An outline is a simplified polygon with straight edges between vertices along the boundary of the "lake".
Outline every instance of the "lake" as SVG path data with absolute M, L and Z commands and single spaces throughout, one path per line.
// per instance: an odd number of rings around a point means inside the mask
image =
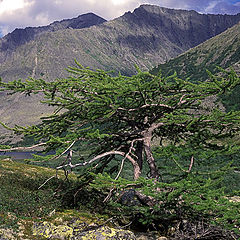
M 28 152 L 0 152 L 0 156 L 3 156 L 10 157 L 15 160 L 31 159 L 33 158 L 32 154 L 35 154 L 44 155 L 37 152 L 30 151 Z M 48 153 L 51 154 L 55 154 L 53 153 Z

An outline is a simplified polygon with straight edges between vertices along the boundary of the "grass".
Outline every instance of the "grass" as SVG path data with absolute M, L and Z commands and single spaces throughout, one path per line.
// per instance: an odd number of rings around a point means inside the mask
M 74 222 L 83 223 L 87 226 L 91 224 L 100 224 L 106 222 L 107 216 L 96 213 L 96 206 L 102 199 L 96 202 L 92 196 L 84 196 L 88 193 L 83 189 L 77 197 L 80 202 L 81 203 L 73 205 L 73 194 L 78 190 L 81 183 L 81 179 L 78 179 L 74 173 L 70 174 L 67 181 L 65 181 L 65 176 L 63 171 L 58 171 L 58 178 L 55 177 L 46 183 L 43 187 L 39 188 L 44 182 L 52 176 L 55 176 L 56 172 L 54 169 L 28 164 L 21 162 L 14 161 L 9 158 L 0 157 L 0 237 L 2 237 L 2 232 L 7 233 L 7 239 L 18 235 L 19 233 L 23 235 L 23 239 L 32 239 L 37 240 L 46 238 L 41 238 L 32 235 L 32 227 L 34 223 L 46 221 L 58 226 L 63 224 L 67 225 Z
M 61 199 L 55 198 L 53 196 L 54 191 L 59 185 L 63 183 L 63 179 L 64 177 L 63 173 L 59 173 L 59 179 L 54 178 L 53 180 L 48 182 L 42 189 L 38 189 L 47 179 L 55 174 L 55 171 L 52 169 L 46 169 L 42 167 L 32 166 L 21 163 L 15 162 L 10 159 L 4 159 L 0 161 L 0 180 L 1 184 L 0 199 L 0 225 L 7 226 L 16 225 L 16 219 L 21 218 L 38 218 L 46 216 L 55 209 L 60 209 L 61 205 Z M 15 216 L 13 218 L 8 216 Z

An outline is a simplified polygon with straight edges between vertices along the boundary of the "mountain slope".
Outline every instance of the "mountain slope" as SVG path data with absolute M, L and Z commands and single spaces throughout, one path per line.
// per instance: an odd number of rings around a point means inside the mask
M 29 76 L 38 77 L 45 77 L 51 79 L 64 76 L 63 69 L 67 66 L 72 64 L 75 57 L 82 65 L 94 68 L 101 68 L 107 70 L 116 70 L 129 75 L 135 73 L 134 63 L 144 70 L 150 69 L 158 63 L 163 63 L 176 56 L 218 34 L 240 21 L 240 14 L 234 16 L 228 15 L 208 15 L 200 14 L 194 11 L 178 10 L 169 9 L 151 5 L 142 5 L 131 13 L 129 12 L 118 18 L 100 25 L 78 30 L 79 29 L 67 29 L 54 32 L 50 32 L 42 34 L 34 40 L 17 48 L 11 55 L 6 57 L 5 61 L 0 65 L 0 76 L 5 80 L 20 78 L 25 78 Z
M 160 71 L 165 75 L 172 74 L 175 70 L 180 77 L 189 77 L 193 79 L 193 81 L 202 81 L 206 80 L 208 76 L 206 70 L 207 69 L 213 72 L 213 73 L 217 71 L 216 65 L 226 69 L 231 66 L 235 66 L 236 70 L 239 70 L 240 62 L 240 22 L 234 26 L 221 34 L 207 41 L 171 60 L 154 68 L 152 72 L 156 73 Z
M 63 21 L 56 21 L 47 26 L 37 27 L 28 27 L 24 29 L 16 29 L 11 33 L 7 34 L 7 35 L 0 39 L 0 63 L 4 62 L 5 61 L 7 56 L 11 55 L 11 54 L 16 48 L 29 42 L 35 39 L 43 33 L 48 32 L 55 32 L 60 30 L 69 29 L 80 29 L 89 27 L 94 25 L 98 25 L 103 23 L 107 21 L 106 20 L 92 13 L 88 13 L 79 16 L 75 18 L 62 20 Z
M 160 70 L 163 75 L 173 74 L 175 70 L 179 77 L 184 78 L 188 77 L 194 81 L 205 81 L 208 77 L 206 70 L 207 69 L 214 73 L 218 73 L 217 65 L 225 69 L 233 67 L 236 72 L 240 75 L 240 23 L 236 24 L 236 25 L 215 37 L 205 42 L 181 55 L 176 58 L 169 61 L 164 64 L 161 64 L 157 67 L 152 70 L 152 74 L 153 73 L 157 74 Z M 240 101 L 239 97 L 240 93 L 240 87 L 238 87 L 230 94 L 222 96 L 223 103 L 228 110 L 233 110 L 240 109 Z

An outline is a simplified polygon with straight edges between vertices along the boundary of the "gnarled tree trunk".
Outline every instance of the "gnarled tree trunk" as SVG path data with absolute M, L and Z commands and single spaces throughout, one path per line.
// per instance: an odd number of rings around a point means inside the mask
M 153 156 L 151 148 L 151 144 L 152 132 L 146 132 L 143 143 L 144 145 L 144 150 L 146 155 L 146 159 L 150 169 L 150 177 L 158 180 L 159 176 L 159 173 L 156 165 L 155 160 Z

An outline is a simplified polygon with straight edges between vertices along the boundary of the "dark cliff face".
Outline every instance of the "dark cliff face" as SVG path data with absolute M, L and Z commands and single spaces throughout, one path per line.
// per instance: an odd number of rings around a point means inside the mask
M 13 51 L 18 47 L 30 41 L 35 39 L 43 33 L 48 32 L 54 32 L 59 30 L 70 29 L 80 29 L 90 27 L 94 25 L 98 25 L 103 23 L 107 21 L 106 20 L 92 13 L 87 13 L 89 14 L 84 14 L 72 19 L 67 19 L 60 21 L 58 21 L 54 22 L 47 26 L 37 27 L 28 27 L 24 29 L 16 29 L 12 32 L 0 39 L 0 63 L 4 61 L 6 57 L 6 55 L 11 53 Z
M 149 28 L 153 29 L 155 33 L 162 33 L 157 35 L 153 35 L 152 42 L 156 41 L 159 35 L 163 36 L 178 47 L 182 48 L 186 50 L 190 48 L 194 47 L 207 40 L 223 32 L 229 28 L 236 24 L 240 21 L 240 13 L 236 15 L 222 15 L 204 14 L 200 14 L 195 11 L 179 10 L 164 8 L 156 6 L 150 5 L 143 5 L 136 9 L 135 9 L 133 13 L 129 12 L 125 13 L 124 18 L 126 22 L 129 22 L 133 25 L 138 25 L 140 29 Z M 136 46 L 136 38 L 132 41 Z M 131 36 L 127 40 L 131 41 Z

